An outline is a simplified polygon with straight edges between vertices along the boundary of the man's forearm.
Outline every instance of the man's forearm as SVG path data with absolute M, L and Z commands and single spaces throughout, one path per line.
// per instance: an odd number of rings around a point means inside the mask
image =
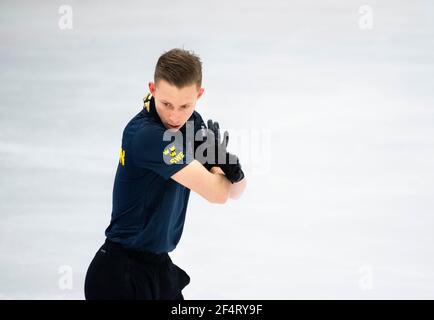
M 238 182 L 232 184 L 224 176 L 224 174 L 222 170 L 218 167 L 215 167 L 211 168 L 211 173 L 223 175 L 224 179 L 229 182 L 227 193 L 229 198 L 233 199 L 237 199 L 241 196 L 244 191 L 246 187 L 247 181 L 246 183 L 246 178 Z
M 217 167 L 212 167 L 210 171 L 214 176 L 215 178 L 215 189 L 217 202 L 222 204 L 226 202 L 228 200 L 230 193 L 231 186 L 231 182 L 227 179 L 221 169 Z
M 237 199 L 241 196 L 244 191 L 246 187 L 247 181 L 246 183 L 246 178 L 243 178 L 241 181 L 231 184 L 229 192 L 229 198 L 233 199 Z

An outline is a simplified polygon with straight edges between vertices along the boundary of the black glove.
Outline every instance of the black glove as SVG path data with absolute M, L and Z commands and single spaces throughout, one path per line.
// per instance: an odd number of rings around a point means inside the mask
M 194 159 L 198 160 L 209 172 L 213 166 L 217 166 L 215 164 L 211 164 L 207 163 L 206 159 L 207 155 L 207 144 L 214 138 L 208 139 L 208 130 L 201 116 L 195 113 L 194 116 L 194 134 L 193 153 Z M 199 150 L 197 149 L 202 146 Z
M 217 166 L 221 168 L 225 175 L 231 183 L 239 182 L 244 178 L 244 174 L 241 167 L 238 157 L 226 151 L 229 138 L 229 133 L 225 130 L 222 141 L 220 138 L 220 130 L 218 122 L 214 122 L 210 119 L 208 122 L 208 131 L 207 136 L 208 142 L 212 145 L 212 141 L 209 141 L 210 139 L 214 139 L 214 148 L 207 149 L 215 152 L 207 157 L 207 164 L 213 166 Z

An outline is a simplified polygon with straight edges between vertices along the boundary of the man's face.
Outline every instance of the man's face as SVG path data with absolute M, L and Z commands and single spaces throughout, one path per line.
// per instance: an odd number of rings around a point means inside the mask
M 161 120 L 166 128 L 177 131 L 186 123 L 194 111 L 197 100 L 200 98 L 204 91 L 203 88 L 198 89 L 195 84 L 181 88 L 181 89 L 171 85 L 167 82 L 163 80 L 159 80 L 155 85 L 152 81 L 149 84 L 149 88 L 152 95 L 154 96 L 156 109 Z

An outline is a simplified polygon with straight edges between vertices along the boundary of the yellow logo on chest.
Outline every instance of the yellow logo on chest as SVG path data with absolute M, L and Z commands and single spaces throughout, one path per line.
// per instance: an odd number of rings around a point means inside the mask
M 164 155 L 170 155 L 171 159 L 170 158 L 170 163 L 176 163 L 180 161 L 184 158 L 184 154 L 183 151 L 182 151 L 177 154 L 176 148 L 175 146 L 171 146 L 171 147 L 165 149 L 163 152 Z

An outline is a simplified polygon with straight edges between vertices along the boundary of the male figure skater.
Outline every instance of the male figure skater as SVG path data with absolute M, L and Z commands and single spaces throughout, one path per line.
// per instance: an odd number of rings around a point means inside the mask
M 218 122 L 208 121 L 206 126 L 199 113 L 194 110 L 197 100 L 203 95 L 202 80 L 202 65 L 199 57 L 192 52 L 181 49 L 173 49 L 160 56 L 156 65 L 153 82 L 148 83 L 150 92 L 145 98 L 143 108 L 126 126 L 123 133 L 119 162 L 114 183 L 112 219 L 105 233 L 106 241 L 97 252 L 88 269 L 85 282 L 85 299 L 144 299 L 183 300 L 182 290 L 190 281 L 188 274 L 172 262 L 168 253 L 174 250 L 180 239 L 183 229 L 190 191 L 192 190 L 214 204 L 223 204 L 230 198 L 237 199 L 246 188 L 246 180 L 237 156 L 227 152 L 228 132 L 221 140 Z M 196 140 L 186 139 L 189 122 L 192 126 Z M 166 138 L 167 133 L 178 134 L 185 138 L 171 141 Z M 188 152 L 193 153 L 194 159 L 187 161 Z

